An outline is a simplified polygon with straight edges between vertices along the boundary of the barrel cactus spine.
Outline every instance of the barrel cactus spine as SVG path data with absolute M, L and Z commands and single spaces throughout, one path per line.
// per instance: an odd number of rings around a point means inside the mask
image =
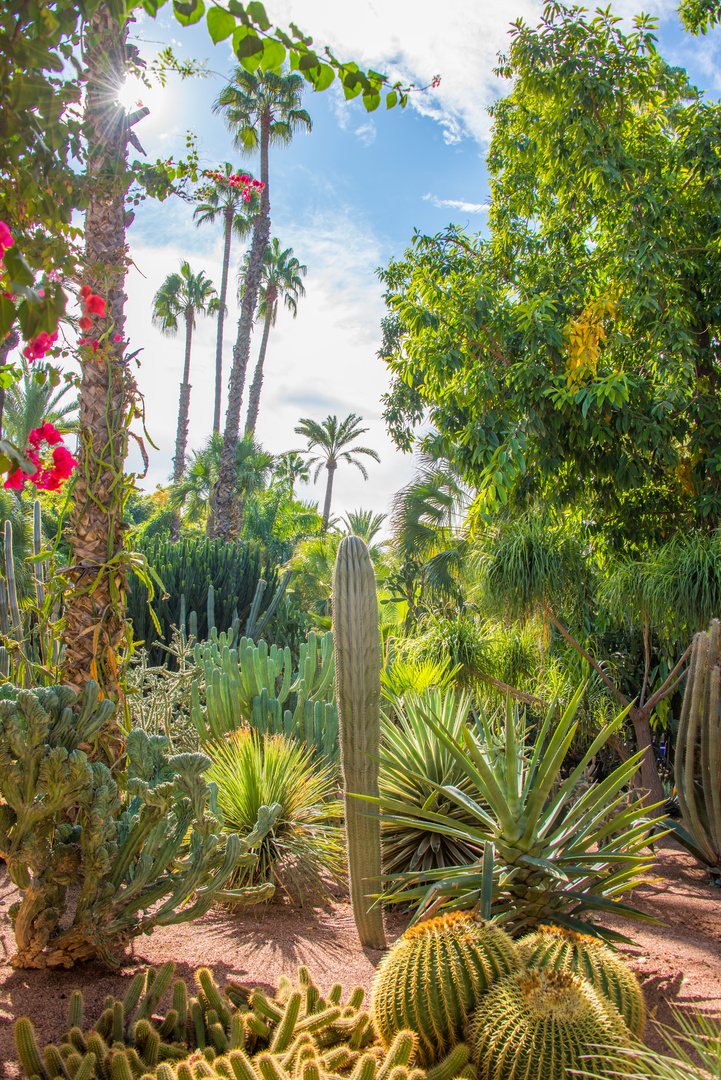
M 632 1035 L 641 1038 L 645 1027 L 646 1009 L 642 989 L 636 977 L 622 956 L 597 938 L 554 926 L 545 926 L 520 941 L 519 947 L 528 969 L 552 969 L 571 972 L 584 978 L 602 995 L 616 1007 Z
M 358 536 L 346 536 L 339 543 L 333 577 L 333 635 L 335 651 L 336 688 L 343 783 L 351 901 L 356 925 L 362 945 L 376 949 L 385 949 L 382 910 L 372 894 L 379 892 L 382 872 L 380 821 L 360 799 L 379 799 L 378 783 L 380 740 L 381 658 L 380 633 L 375 575 L 366 543 Z
M 472 1012 L 496 981 L 521 968 L 522 963 L 516 946 L 505 932 L 492 924 L 485 923 L 471 912 L 452 912 L 420 923 L 406 931 L 382 960 L 373 983 L 372 1013 L 375 1030 L 384 1045 L 388 1046 L 399 1030 L 410 1029 L 419 1036 L 418 1061 L 423 1068 L 433 1065 L 463 1040 Z
M 552 1080 L 565 1080 L 576 1072 L 610 1080 L 633 1070 L 628 1052 L 631 1046 L 627 1028 L 616 1010 L 582 977 L 566 972 L 551 970 L 534 970 L 513 974 L 498 982 L 480 1001 L 469 1030 L 471 1056 L 477 1067 L 479 1080 L 519 1080 L 531 1076 Z

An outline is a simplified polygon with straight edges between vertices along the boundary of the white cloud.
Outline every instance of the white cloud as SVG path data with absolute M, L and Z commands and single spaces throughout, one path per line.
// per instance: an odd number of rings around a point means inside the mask
M 376 140 L 376 129 L 374 121 L 370 120 L 355 129 L 354 133 L 365 147 L 370 146 Z
M 532 25 L 539 23 L 544 5 L 543 0 L 490 0 L 482 5 L 473 0 L 458 0 L 439 9 L 437 0 L 369 0 L 353 4 L 330 3 L 326 0 L 273 0 L 272 17 L 281 28 L 295 21 L 305 33 L 313 33 L 315 46 L 329 45 L 340 60 L 352 59 L 388 74 L 391 78 L 426 86 L 436 74 L 442 75 L 439 89 L 411 94 L 411 105 L 423 115 L 432 118 L 444 128 L 444 139 L 452 144 L 467 136 L 485 144 L 492 126 L 486 109 L 508 86 L 493 75 L 497 52 L 507 49 L 511 22 L 520 19 Z M 650 14 L 659 16 L 673 12 L 678 0 L 646 0 L 642 8 Z M 627 20 L 639 10 L 638 0 L 621 0 L 613 5 L 615 13 Z
M 425 201 L 430 201 L 433 207 L 455 209 L 467 213 L 482 213 L 488 210 L 490 204 L 486 203 L 473 203 L 461 200 L 443 199 L 429 193 L 421 197 Z

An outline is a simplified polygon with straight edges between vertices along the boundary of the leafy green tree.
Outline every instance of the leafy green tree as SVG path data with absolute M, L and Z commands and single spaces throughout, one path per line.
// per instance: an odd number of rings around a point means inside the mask
M 173 335 L 177 332 L 181 319 L 185 324 L 185 354 L 183 376 L 180 387 L 179 410 L 173 476 L 173 481 L 178 482 L 184 473 L 189 417 L 189 407 L 191 386 L 189 382 L 192 336 L 196 323 L 196 315 L 218 313 L 219 303 L 215 288 L 202 270 L 195 275 L 186 260 L 181 266 L 180 271 L 169 274 L 156 293 L 153 302 L 153 322 L 165 334 Z
M 293 499 L 295 482 L 308 483 L 310 475 L 310 469 L 304 458 L 298 452 L 290 451 L 276 458 L 274 470 L 276 477 L 283 482 L 288 484 L 291 498 Z
M 307 267 L 294 257 L 292 248 L 282 250 L 278 238 L 273 238 L 264 255 L 258 310 L 264 321 L 261 343 L 253 380 L 250 388 L 245 430 L 245 436 L 254 436 L 257 421 L 263 378 L 264 365 L 270 329 L 276 323 L 278 303 L 281 298 L 295 319 L 297 312 L 297 301 L 306 294 L 302 279 L 307 274 Z M 247 260 L 243 270 L 240 293 L 242 299 Z
M 721 134 L 721 107 L 702 99 L 681 70 L 668 66 L 655 50 L 651 22 L 639 17 L 631 34 L 624 34 L 608 11 L 588 20 L 580 10 L 550 5 L 538 30 L 515 24 L 509 55 L 500 59 L 499 74 L 514 81 L 512 92 L 494 106 L 494 132 L 488 159 L 491 192 L 487 239 L 451 228 L 436 238 L 418 236 L 410 253 L 383 272 L 392 319 L 386 326 L 385 351 L 396 382 L 386 402 L 387 416 L 398 445 L 406 445 L 422 415 L 436 428 L 424 444 L 453 454 L 462 471 L 478 486 L 484 510 L 540 492 L 550 503 L 579 506 L 587 518 L 613 533 L 619 545 L 657 540 L 696 523 L 715 524 L 721 512 L 721 415 L 718 392 L 721 268 L 714 238 L 721 224 L 721 199 L 716 152 Z
M 369 429 L 359 427 L 362 418 L 353 413 L 340 422 L 336 416 L 329 416 L 320 423 L 309 418 L 302 418 L 298 426 L 294 429 L 296 433 L 306 437 L 309 443 L 305 452 L 311 455 L 308 462 L 310 466 L 315 465 L 314 482 L 316 482 L 321 469 L 325 467 L 327 471 L 326 489 L 323 514 L 323 525 L 326 530 L 329 524 L 334 474 L 340 460 L 356 466 L 366 481 L 369 475 L 358 455 L 367 456 L 379 463 L 380 459 L 376 451 L 370 448 L 355 446 L 355 441 Z M 319 453 L 313 454 L 314 449 Z
M 231 248 L 233 236 L 241 240 L 248 235 L 252 227 L 251 207 L 256 196 L 249 202 L 244 200 L 242 189 L 229 183 L 229 178 L 236 173 L 231 164 L 225 161 L 222 170 L 217 170 L 221 175 L 220 179 L 211 176 L 209 183 L 199 190 L 198 195 L 202 200 L 193 212 L 197 225 L 214 224 L 220 218 L 223 224 L 224 249 L 218 311 L 213 432 L 219 432 L 220 428 L 222 389 L 222 367 L 223 338 Z
M 233 352 L 217 499 L 217 532 L 226 540 L 233 534 L 233 485 L 235 450 L 239 435 L 241 402 L 249 357 L 252 328 L 261 283 L 263 263 L 270 236 L 269 149 L 272 144 L 288 144 L 297 128 L 311 129 L 311 119 L 301 106 L 302 76 L 259 69 L 254 74 L 241 66 L 235 70 L 232 81 L 221 92 L 214 106 L 215 112 L 223 112 L 229 129 L 234 133 L 234 145 L 245 154 L 260 153 L 260 181 L 265 185 L 261 193 L 259 212 L 254 216 L 251 246 L 248 255 L 236 341 Z

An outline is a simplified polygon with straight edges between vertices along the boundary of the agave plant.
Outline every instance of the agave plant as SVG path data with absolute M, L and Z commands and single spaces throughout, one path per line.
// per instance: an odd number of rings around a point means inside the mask
M 239 729 L 229 735 L 226 741 L 206 749 L 213 761 L 206 777 L 218 784 L 218 803 L 229 831 L 235 830 L 235 823 L 257 818 L 258 806 L 280 804 L 282 810 L 276 823 L 258 850 L 258 861 L 249 869 L 243 866 L 238 870 L 235 885 L 283 882 L 286 874 L 297 887 L 302 903 L 305 888 L 323 891 L 322 873 L 336 879 L 344 870 L 344 845 L 341 825 L 342 809 L 336 798 L 336 779 L 332 768 L 318 766 L 306 748 L 285 739 L 282 735 L 262 737 L 246 729 Z M 272 791 L 272 803 L 266 801 Z
M 429 659 L 415 661 L 394 657 L 381 672 L 381 690 L 383 698 L 391 703 L 409 692 L 420 693 L 434 688 L 444 692 L 455 685 L 455 677 L 461 669 L 459 664 L 449 670 L 450 657 L 436 661 Z
M 500 753 L 490 744 L 486 721 L 481 718 L 477 734 L 464 724 L 457 735 L 448 731 L 428 708 L 418 703 L 422 718 L 460 770 L 464 783 L 438 783 L 427 778 L 420 767 L 409 768 L 408 779 L 426 783 L 439 797 L 455 804 L 465 812 L 463 820 L 386 794 L 378 799 L 386 826 L 423 827 L 454 843 L 495 848 L 495 870 L 491 914 L 515 937 L 543 923 L 554 923 L 582 932 L 617 940 L 628 939 L 591 921 L 592 913 L 608 911 L 651 922 L 655 920 L 618 900 L 621 895 L 639 884 L 652 856 L 646 851 L 650 830 L 662 820 L 640 816 L 638 803 L 629 803 L 628 785 L 640 762 L 640 752 L 621 765 L 601 783 L 593 784 L 578 798 L 576 787 L 590 761 L 622 723 L 623 713 L 597 736 L 578 765 L 563 779 L 560 769 L 576 732 L 575 714 L 584 689 L 581 685 L 559 720 L 552 705 L 531 747 L 530 732 L 519 731 L 517 712 L 508 698 L 506 706 L 504 748 Z M 395 890 L 386 895 L 385 900 L 417 900 L 415 921 L 442 908 L 471 906 L 479 902 L 485 876 L 479 859 L 478 863 L 394 875 Z
M 470 695 L 458 695 L 452 688 L 443 692 L 437 689 L 400 696 L 388 695 L 396 722 L 383 716 L 379 784 L 380 794 L 385 803 L 395 803 L 444 816 L 451 831 L 457 822 L 475 828 L 476 818 L 469 810 L 441 791 L 444 786 L 452 786 L 470 799 L 476 789 L 465 768 L 457 762 L 448 746 L 427 723 L 427 716 L 432 717 L 435 725 L 453 740 L 458 741 L 469 719 Z M 384 815 L 382 821 L 383 864 L 386 875 L 420 870 L 425 871 L 473 863 L 482 855 L 483 843 L 460 834 L 440 832 L 420 818 L 408 821 Z
M 629 1058 L 627 1067 L 622 1074 L 625 1080 L 714 1080 L 721 1077 L 721 1023 L 719 1019 L 699 1014 L 689 1016 L 681 1009 L 673 1009 L 675 1029 L 664 1027 L 659 1028 L 670 1053 L 666 1055 L 635 1042 L 627 1052 Z M 593 1073 L 580 1069 L 577 1075 L 595 1080 Z

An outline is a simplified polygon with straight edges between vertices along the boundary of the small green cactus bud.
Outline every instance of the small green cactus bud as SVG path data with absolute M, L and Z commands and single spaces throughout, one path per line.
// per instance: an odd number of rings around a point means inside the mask
M 305 1061 L 303 1064 L 300 1076 L 300 1080 L 321 1080 L 320 1070 L 316 1061 Z
M 126 1016 L 132 1016 L 137 1006 L 146 985 L 146 973 L 141 971 L 136 974 L 132 981 L 123 1001 L 123 1005 Z
M 87 1051 L 87 1044 L 84 1035 L 79 1027 L 72 1027 L 68 1033 L 68 1037 L 71 1044 L 79 1051 L 83 1054 Z
M 212 972 L 208 967 L 198 969 L 195 974 L 195 978 L 202 990 L 212 1009 L 214 1009 L 220 1022 L 225 1026 L 230 1022 L 230 1012 L 226 1005 L 214 980 Z
M 255 990 L 250 997 L 249 1002 L 251 1008 L 258 1014 L 275 1022 L 280 1022 L 283 1016 L 283 1009 L 278 1007 L 275 1003 L 270 1001 L 264 993 L 260 990 Z
M 377 1059 L 371 1054 L 365 1054 L 358 1059 L 350 1076 L 350 1080 L 374 1080 L 377 1066 Z
M 161 1063 L 157 1066 L 156 1075 L 157 1080 L 176 1080 L 176 1075 L 171 1066 L 166 1063 Z
M 112 1038 L 112 1042 L 123 1042 L 125 1034 L 125 1013 L 122 1001 L 115 1001 L 113 1007 Z
M 82 1029 L 83 1025 L 83 996 L 81 990 L 76 990 L 71 993 L 68 1011 L 68 1029 L 75 1027 Z
M 173 1009 L 178 1013 L 178 1019 L 176 1024 L 175 1035 L 176 1041 L 185 1042 L 187 1030 L 188 1006 L 187 987 L 184 980 L 178 979 L 175 983 L 173 989 Z
M 244 1045 L 245 1029 L 243 1021 L 243 1016 L 239 1013 L 235 1013 L 231 1016 L 229 1040 L 231 1049 L 236 1050 L 242 1049 Z
M 409 1069 L 405 1066 L 395 1066 L 388 1075 L 388 1080 L 409 1080 Z
M 274 1055 L 266 1052 L 259 1054 L 255 1060 L 255 1065 L 263 1080 L 287 1080 L 287 1077 L 278 1063 Z
M 357 1009 L 360 1008 L 365 998 L 365 991 L 363 987 L 357 984 L 352 990 L 349 996 L 347 1004 L 353 1008 Z
M 387 1052 L 385 1060 L 377 1075 L 377 1080 L 388 1080 L 393 1069 L 397 1066 L 406 1066 L 414 1062 L 418 1043 L 418 1037 L 413 1031 L 400 1031 L 395 1037 Z
M 136 1019 L 151 1017 L 169 986 L 175 971 L 175 963 L 168 961 L 159 969 L 138 1008 Z
M 190 1014 L 195 1036 L 195 1043 L 199 1049 L 205 1048 L 206 1044 L 205 1022 L 202 1009 L 197 999 L 192 999 L 190 1005 Z
M 270 1038 L 271 1033 L 271 1029 L 262 1019 L 251 1012 L 244 1017 L 246 1030 L 257 1037 L 266 1040 Z
M 113 1018 L 112 1003 L 110 1008 L 106 1007 L 95 1025 L 95 1031 L 105 1040 L 109 1040 L 112 1034 Z
M 440 1063 L 427 1071 L 425 1080 L 452 1080 L 460 1075 L 463 1069 L 468 1065 L 470 1054 L 469 1048 L 464 1042 L 456 1046 Z
M 154 1066 L 158 1063 L 161 1044 L 161 1039 L 159 1031 L 153 1029 L 148 1036 L 143 1049 L 142 1055 L 145 1066 Z
M 166 1039 L 173 1034 L 178 1022 L 178 1012 L 173 1008 L 171 1008 L 166 1015 L 162 1022 L 158 1031 L 161 1038 Z
M 178 1065 L 176 1069 L 176 1076 L 177 1080 L 195 1080 L 193 1069 L 187 1063 L 183 1062 Z
M 88 1052 L 83 1058 L 78 1068 L 73 1077 L 73 1080 L 91 1080 L 96 1074 L 95 1068 L 96 1066 L 96 1058 L 93 1052 Z
M 135 1080 L 127 1056 L 123 1053 L 119 1052 L 113 1056 L 111 1063 L 111 1076 L 112 1080 Z
M 48 1080 L 40 1055 L 35 1036 L 34 1030 L 30 1021 L 27 1017 L 20 1017 L 15 1023 L 15 1039 L 20 1061 L 28 1077 L 36 1075 L 44 1080 Z
M 45 1068 L 47 1072 L 53 1080 L 57 1077 L 66 1078 L 73 1076 L 66 1067 L 65 1062 L 58 1048 L 53 1045 L 48 1045 L 43 1052 L 43 1059 Z
M 249 1059 L 241 1049 L 230 1051 L 229 1059 L 235 1080 L 258 1080 L 258 1077 Z
M 225 1053 L 229 1048 L 228 1040 L 223 1027 L 219 1020 L 208 1025 L 208 1033 L 215 1049 L 221 1053 Z

